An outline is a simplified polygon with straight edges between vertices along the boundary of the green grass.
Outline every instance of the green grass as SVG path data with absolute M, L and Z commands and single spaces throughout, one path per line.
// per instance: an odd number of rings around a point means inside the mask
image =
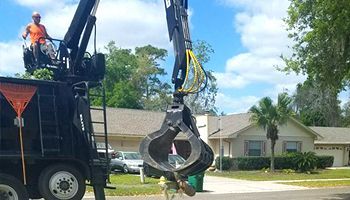
M 340 180 L 338 181 L 311 181 L 293 182 L 280 182 L 280 184 L 292 185 L 296 186 L 300 186 L 312 188 L 332 187 L 335 187 L 350 186 L 350 180 Z
M 115 189 L 105 189 L 105 192 L 107 196 L 127 196 L 148 195 L 152 195 L 161 194 L 161 190 L 159 184 L 158 186 L 159 179 L 151 178 L 145 178 L 145 182 L 143 185 L 140 181 L 140 177 L 138 175 L 126 174 L 112 174 L 111 177 L 111 184 L 117 188 Z M 87 187 L 87 191 L 89 192 L 93 192 L 93 191 L 92 187 Z
M 276 171 L 275 173 L 268 172 L 266 173 L 262 171 L 225 171 L 221 173 L 219 172 L 207 172 L 206 175 L 223 177 L 240 179 L 249 180 L 263 181 L 284 180 L 295 180 L 318 179 L 333 179 L 346 178 L 350 178 L 350 169 L 339 169 L 335 170 L 321 170 L 314 172 L 310 174 L 302 173 L 284 173 L 280 171 Z

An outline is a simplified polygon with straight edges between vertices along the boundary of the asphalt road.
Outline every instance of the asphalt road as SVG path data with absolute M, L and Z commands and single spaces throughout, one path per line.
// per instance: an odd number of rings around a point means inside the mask
M 331 188 L 321 189 L 299 190 L 294 191 L 272 192 L 263 192 L 247 193 L 225 194 L 213 194 L 199 193 L 194 197 L 190 197 L 184 196 L 184 198 L 178 197 L 173 200 L 235 200 L 284 200 L 344 200 L 350 200 L 350 187 L 344 187 L 340 188 Z M 142 196 L 140 197 L 108 197 L 107 200 L 165 200 L 164 196 Z M 83 200 L 94 200 L 94 197 L 88 197 Z

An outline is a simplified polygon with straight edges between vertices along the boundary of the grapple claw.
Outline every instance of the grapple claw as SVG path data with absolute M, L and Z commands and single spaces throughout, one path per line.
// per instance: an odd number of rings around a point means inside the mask
M 200 139 L 199 133 L 193 118 L 189 109 L 186 105 L 174 103 L 173 105 L 169 106 L 163 123 L 161 129 L 146 136 L 140 144 L 140 152 L 145 162 L 158 169 L 163 171 L 176 172 L 181 175 L 194 175 L 207 169 L 212 164 L 214 157 L 213 152 L 209 146 L 205 142 Z M 184 133 L 190 143 L 191 149 L 190 155 L 184 163 L 180 167 L 175 167 L 169 164 L 168 159 L 168 153 L 172 146 L 173 141 L 180 132 Z

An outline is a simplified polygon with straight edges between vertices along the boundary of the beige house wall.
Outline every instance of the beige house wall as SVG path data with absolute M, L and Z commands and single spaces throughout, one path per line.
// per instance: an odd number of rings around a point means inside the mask
M 307 130 L 303 128 L 298 124 L 291 120 L 289 120 L 287 124 L 283 126 L 279 127 L 279 139 L 276 141 L 275 152 L 276 155 L 283 153 L 283 142 L 289 141 L 293 141 L 302 142 L 301 150 L 302 152 L 313 151 L 314 149 L 314 135 Z M 249 140 L 266 141 L 266 156 L 271 155 L 271 145 L 270 140 L 267 140 L 266 135 L 266 131 L 261 128 L 256 126 L 253 126 L 239 133 L 237 137 L 229 139 L 223 139 L 226 141 L 230 141 L 231 143 L 223 142 L 224 148 L 225 156 L 240 157 L 244 156 L 244 145 L 245 141 Z M 214 151 L 216 155 L 219 155 L 219 139 L 216 139 L 211 142 L 214 146 L 212 146 Z
M 139 146 L 143 138 L 141 137 L 133 137 L 115 136 L 111 135 L 113 136 L 109 136 L 108 141 L 109 139 L 109 143 L 115 151 L 129 151 L 138 152 L 139 150 Z

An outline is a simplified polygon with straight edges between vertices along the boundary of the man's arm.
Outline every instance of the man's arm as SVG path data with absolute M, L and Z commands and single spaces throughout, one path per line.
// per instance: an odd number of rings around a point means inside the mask
M 30 27 L 28 24 L 25 30 L 22 34 L 23 39 L 26 39 L 30 31 L 30 29 L 29 31 Z
M 43 26 L 45 33 L 44 33 L 46 38 L 48 39 L 52 39 L 48 34 L 45 26 Z

